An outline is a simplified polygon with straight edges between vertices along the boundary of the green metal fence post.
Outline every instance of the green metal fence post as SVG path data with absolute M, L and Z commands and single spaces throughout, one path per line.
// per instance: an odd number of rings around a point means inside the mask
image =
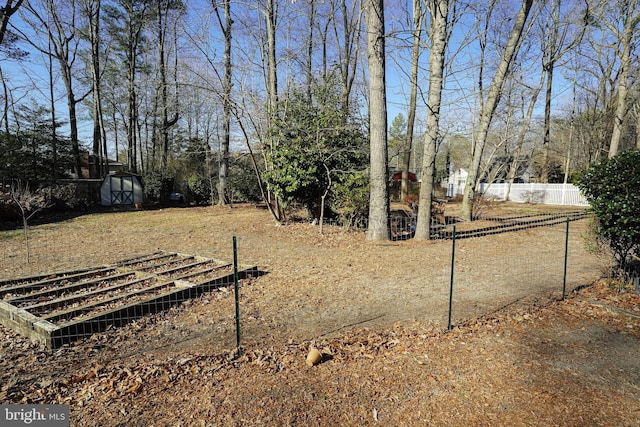
M 240 319 L 239 292 L 238 277 L 238 266 L 237 245 L 237 241 L 236 236 L 233 236 L 233 249 L 234 271 L 234 283 L 235 305 L 236 334 L 237 355 L 241 355 L 241 342 Z
M 451 327 L 452 321 L 452 298 L 454 282 L 454 274 L 455 256 L 456 234 L 456 224 L 453 228 L 452 249 L 451 265 L 450 288 L 449 302 L 448 325 L 448 330 L 451 330 L 452 326 Z
M 567 217 L 566 222 L 565 244 L 564 265 L 563 280 L 563 284 L 562 299 L 564 300 L 566 293 L 567 274 L 568 256 L 569 229 L 570 221 L 570 217 Z
M 562 300 L 567 294 L 567 262 L 569 258 L 569 223 L 571 220 L 571 218 L 567 216 L 567 228 L 565 232 L 564 243 L 564 271 L 562 281 Z

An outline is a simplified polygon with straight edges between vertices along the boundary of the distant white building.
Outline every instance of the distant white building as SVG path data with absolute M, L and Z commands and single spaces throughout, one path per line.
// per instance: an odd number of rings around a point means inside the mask
M 464 190 L 468 176 L 468 173 L 465 169 L 459 168 L 450 173 L 448 179 L 442 183 L 447 187 L 447 197 L 453 197 L 464 194 Z

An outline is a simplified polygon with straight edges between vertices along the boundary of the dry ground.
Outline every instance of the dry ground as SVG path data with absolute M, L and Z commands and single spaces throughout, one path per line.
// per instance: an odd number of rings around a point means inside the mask
M 452 242 L 413 242 L 367 243 L 362 233 L 329 228 L 321 237 L 316 227 L 304 223 L 277 227 L 266 212 L 253 207 L 172 209 L 93 214 L 33 228 L 32 255 L 39 268 L 50 271 L 81 265 L 95 265 L 161 248 L 231 260 L 231 236 L 237 236 L 241 263 L 257 264 L 267 275 L 241 283 L 242 356 L 232 357 L 235 341 L 233 292 L 222 290 L 51 353 L 0 326 L 0 402 L 69 403 L 73 426 L 236 425 L 637 425 L 640 418 L 639 297 L 604 280 L 571 294 L 564 302 L 556 299 L 562 288 L 564 225 L 459 241 L 456 247 L 454 330 L 446 332 Z M 586 221 L 571 223 L 568 289 L 594 282 L 602 273 L 602 261 L 585 251 Z M 4 232 L 0 271 L 5 279 L 25 272 L 20 257 L 19 233 Z M 304 357 L 312 344 L 324 352 L 323 363 L 307 368 Z M 535 212 L 539 207 L 523 205 L 498 205 L 497 213 Z

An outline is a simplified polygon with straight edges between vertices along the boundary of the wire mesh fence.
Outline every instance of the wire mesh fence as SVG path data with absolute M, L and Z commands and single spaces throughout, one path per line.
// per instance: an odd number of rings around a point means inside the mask
M 234 277 L 231 264 L 237 253 L 231 250 L 231 239 L 205 238 L 193 231 L 203 224 L 182 220 L 170 225 L 164 216 L 155 226 L 152 218 L 145 219 L 146 228 L 136 233 L 122 233 L 117 221 L 111 228 L 102 224 L 94 230 L 84 222 L 76 227 L 39 226 L 29 231 L 28 250 L 20 230 L 0 232 L 0 298 L 6 315 L 28 329 L 25 334 L 37 338 L 36 329 L 48 333 L 51 347 L 87 337 L 97 332 L 117 335 L 117 326 L 132 322 L 134 330 L 152 322 L 158 331 L 151 346 L 174 345 L 188 340 L 197 341 L 203 337 L 222 348 L 233 348 L 237 343 L 239 318 L 243 341 L 254 342 L 273 333 L 275 322 L 264 317 L 281 315 L 277 299 L 287 299 L 286 293 L 271 298 L 275 303 L 271 313 L 254 300 L 245 311 L 242 298 L 234 305 Z M 325 335 L 349 325 L 369 325 L 373 319 L 388 323 L 413 317 L 442 327 L 481 317 L 511 305 L 562 297 L 563 293 L 592 282 L 601 274 L 601 267 L 585 255 L 584 235 L 589 222 L 582 210 L 563 215 L 534 215 L 491 218 L 471 223 L 450 224 L 434 223 L 431 234 L 439 240 L 410 253 L 411 259 L 400 261 L 398 266 L 384 266 L 390 270 L 398 268 L 399 275 L 342 271 L 339 275 L 343 280 L 331 288 L 310 290 L 306 307 L 291 313 L 292 321 L 302 328 L 308 317 L 310 334 Z M 267 235 L 266 240 L 251 241 L 256 237 L 245 233 L 239 240 L 252 246 L 257 256 L 266 256 L 280 245 Z M 410 239 L 414 220 L 408 215 L 405 221 L 390 221 L 390 233 Z M 408 252 L 402 245 L 375 249 L 386 256 L 398 251 Z M 173 316 L 178 305 L 192 305 L 193 310 Z M 260 275 L 255 266 L 250 266 L 241 279 Z M 352 229 L 354 225 L 326 225 L 343 230 Z M 371 293 L 366 297 L 357 294 L 356 288 Z M 330 299 L 346 302 L 328 307 Z M 292 265 L 291 280 L 295 280 L 296 268 Z M 15 310 L 28 313 L 20 319 Z M 167 241 L 174 250 L 166 253 Z M 336 329 L 336 319 L 342 324 Z
M 439 245 L 444 246 L 438 253 L 439 260 L 435 269 L 432 264 L 426 265 L 422 275 L 411 283 L 411 291 L 418 298 L 424 300 L 424 318 L 430 322 L 445 328 L 457 323 L 479 318 L 516 304 L 527 305 L 561 298 L 578 287 L 590 284 L 611 268 L 609 262 L 589 253 L 585 241 L 590 222 L 590 215 L 585 209 L 554 214 L 540 214 L 487 217 L 472 223 L 448 223 L 432 222 L 432 238 L 440 241 Z M 391 220 L 390 236 L 402 236 L 398 240 L 412 238 L 415 224 L 411 218 L 408 222 Z
M 119 221 L 127 222 L 125 218 L 106 225 L 98 219 L 92 224 L 65 224 L 62 228 L 53 223 L 30 227 L 26 236 L 23 230 L 0 231 L 0 278 L 5 278 L 74 269 L 91 268 L 98 266 L 111 264 L 123 260 L 165 249 L 169 241 L 172 251 L 189 254 L 214 257 L 221 252 L 228 256 L 232 255 L 230 241 L 218 242 L 212 238 L 204 239 L 200 236 L 196 239 L 189 238 L 200 225 L 195 223 L 179 223 L 156 224 L 150 223 L 133 232 L 120 225 Z
M 535 232 L 540 240 L 532 245 L 518 244 L 517 237 L 503 235 L 495 241 L 496 245 L 491 248 L 491 256 L 483 256 L 481 263 L 473 263 L 474 268 L 467 268 L 469 258 L 477 256 L 478 251 L 487 250 L 480 238 L 460 240 L 452 239 L 454 250 L 452 257 L 451 306 L 450 317 L 454 323 L 461 320 L 481 317 L 515 303 L 526 301 L 546 300 L 564 297 L 565 293 L 594 280 L 601 271 L 582 258 L 582 249 L 579 245 L 585 224 L 575 224 L 568 218 L 563 221 L 549 225 Z M 519 229 L 520 233 L 542 226 L 539 222 L 535 222 L 526 230 Z

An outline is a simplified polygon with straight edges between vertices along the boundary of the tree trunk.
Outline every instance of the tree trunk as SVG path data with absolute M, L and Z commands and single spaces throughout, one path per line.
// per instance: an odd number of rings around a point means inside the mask
M 277 116 L 278 102 L 277 62 L 276 53 L 276 35 L 277 13 L 275 0 L 267 0 L 267 8 L 267 44 L 268 90 L 269 102 L 268 119 L 270 120 L 269 124 L 271 124 Z
M 52 56 L 48 56 L 49 91 L 49 98 L 51 111 L 52 153 L 53 171 L 52 178 L 54 182 L 57 182 L 58 176 L 58 158 L 57 135 L 56 115 L 54 87 L 53 60 Z M 51 50 L 51 38 L 49 38 L 49 50 Z
M 269 202 L 268 194 L 265 191 L 264 185 L 261 176 L 255 156 L 250 142 L 250 138 L 246 130 L 240 117 L 237 115 L 235 110 L 233 110 L 235 117 L 244 137 L 246 144 L 250 157 L 256 178 L 261 194 L 263 200 L 267 205 L 268 209 L 272 215 L 277 224 L 280 222 L 281 218 L 280 213 L 274 210 L 273 206 Z
M 385 41 L 384 18 L 384 0 L 366 0 L 367 41 L 368 51 L 369 83 L 369 93 L 370 101 L 369 110 L 370 132 L 370 195 L 369 222 L 366 238 L 370 241 L 388 240 L 390 236 L 387 222 L 389 214 L 387 151 L 387 123 L 385 73 Z
M 640 150 L 640 102 L 636 104 L 634 109 L 636 118 L 636 149 Z
M 130 172 L 137 173 L 137 156 L 136 152 L 137 144 L 137 123 L 138 119 L 137 112 L 137 106 L 135 80 L 136 73 L 135 68 L 135 52 L 132 48 L 129 53 L 128 87 L 128 91 L 127 95 L 128 99 L 127 106 L 128 115 L 127 136 L 128 152 L 127 165 Z
M 543 69 L 546 74 L 547 80 L 545 100 L 544 126 L 543 147 L 543 159 L 541 168 L 540 181 L 544 183 L 548 182 L 548 178 L 550 143 L 551 113 L 551 103 L 552 95 L 553 75 L 556 63 L 563 55 L 571 50 L 580 43 L 586 30 L 586 23 L 582 22 L 579 31 L 575 38 L 565 45 L 567 33 L 566 29 L 561 30 L 561 23 L 560 19 L 562 11 L 562 0 L 553 0 L 551 3 L 551 16 L 546 19 L 541 20 L 544 27 L 542 36 L 546 43 L 543 42 L 543 52 L 544 58 Z
M 323 163 L 327 177 L 328 182 L 327 186 L 325 190 L 321 196 L 321 202 L 320 211 L 319 224 L 320 234 L 323 234 L 324 228 L 324 218 L 325 206 L 326 198 L 329 193 L 332 184 L 331 173 L 327 165 Z
M 277 2 L 274 0 L 267 0 L 266 20 L 267 36 L 267 89 L 268 95 L 267 118 L 267 127 L 269 130 L 275 122 L 278 116 L 278 92 L 277 69 L 276 44 L 277 10 Z M 283 216 L 278 198 L 274 194 L 268 193 L 269 204 L 273 203 L 273 212 L 276 212 L 277 221 L 281 220 Z M 278 142 L 274 136 L 268 136 L 267 138 L 270 150 L 273 150 Z
M 3 94 L 3 106 L 4 108 L 2 114 L 2 121 L 4 125 L 4 131 L 8 136 L 10 132 L 9 120 L 8 115 L 11 96 L 11 92 L 9 90 L 7 85 L 7 81 L 4 76 L 1 65 L 0 67 L 0 81 L 2 82 Z
M 231 111 L 232 68 L 231 59 L 232 27 L 232 21 L 229 1 L 224 1 L 224 13 L 225 17 L 224 24 L 214 1 L 214 5 L 219 24 L 224 34 L 225 42 L 224 61 L 223 100 L 223 132 L 221 146 L 221 157 L 218 178 L 218 205 L 226 205 L 228 201 L 227 198 L 227 184 L 229 161 L 230 131 Z
M 516 148 L 513 153 L 513 158 L 509 167 L 509 171 L 507 177 L 508 186 L 505 198 L 505 201 L 509 200 L 510 191 L 516 175 L 520 162 L 520 156 L 525 140 L 526 134 L 530 127 L 536 102 L 545 80 L 545 72 L 544 69 L 541 73 L 539 82 L 533 93 L 529 98 L 529 106 L 528 104 L 526 115 L 518 136 Z
M 84 3 L 84 11 L 89 23 L 90 64 L 92 83 L 92 101 L 93 123 L 93 153 L 96 157 L 97 162 L 96 164 L 98 175 L 100 177 L 108 176 L 108 154 L 106 136 L 106 132 L 104 126 L 102 107 L 101 84 L 100 55 L 100 47 L 101 43 L 100 34 L 100 20 L 101 0 L 89 0 Z
M 166 35 L 166 25 L 163 13 L 168 5 L 158 1 L 157 8 L 157 33 L 158 55 L 158 67 L 160 78 L 158 83 L 158 87 L 160 106 L 160 123 L 159 130 L 161 157 L 161 169 L 166 171 L 168 164 L 169 141 L 167 123 L 168 125 L 168 105 L 166 65 L 165 51 Z M 155 139 L 155 131 L 151 137 Z
M 139 118 L 139 111 L 137 89 L 137 62 L 139 45 L 142 38 L 142 31 L 147 15 L 147 8 L 150 4 L 126 1 L 124 5 L 125 9 L 125 34 L 123 38 L 123 43 L 126 51 L 127 83 L 127 121 L 126 125 L 127 135 L 127 165 L 131 173 L 138 173 L 138 159 L 139 157 L 141 170 L 144 171 L 144 159 L 142 155 L 141 139 L 139 134 L 140 130 L 138 122 Z
M 472 163 L 468 173 L 468 177 L 465 186 L 461 211 L 461 218 L 468 221 L 472 220 L 473 215 L 472 208 L 473 200 L 475 196 L 478 174 L 490 125 L 496 108 L 500 99 L 501 94 L 504 83 L 511 64 L 519 46 L 521 36 L 533 2 L 533 0 L 523 0 L 521 8 L 517 16 L 510 36 L 489 90 L 486 102 L 483 106 L 480 117 L 478 127 L 475 138 Z
M 411 153 L 416 111 L 420 49 L 421 35 L 422 25 L 424 16 L 422 8 L 422 0 L 413 0 L 413 44 L 412 55 L 411 88 L 409 109 L 408 113 L 407 130 L 405 137 L 402 164 L 401 194 L 400 199 L 405 204 L 408 194 L 408 180 L 411 157 Z
M 447 46 L 448 14 L 449 5 L 448 0 L 430 0 L 429 5 L 431 20 L 431 33 L 432 45 L 430 51 L 430 70 L 427 112 L 427 124 L 426 129 L 419 201 L 415 239 L 420 240 L 426 240 L 430 238 L 431 220 L 431 211 L 437 142 L 440 137 L 439 126 L 440 110 L 443 84 L 445 51 Z
M 11 16 L 16 13 L 18 9 L 22 4 L 23 0 L 19 0 L 14 4 L 14 0 L 7 0 L 4 6 L 0 8 L 0 45 L 2 45 L 9 21 Z
M 632 41 L 634 25 L 629 22 L 625 24 L 623 35 L 620 70 L 616 107 L 614 117 L 614 124 L 607 158 L 611 158 L 618 154 L 623 127 L 624 119 L 627 111 L 627 85 L 630 72 Z M 633 21 L 632 17 L 627 17 L 628 21 Z
M 557 42 L 559 30 L 560 1 L 553 3 L 551 29 L 548 38 L 548 46 L 543 54 L 544 56 L 543 72 L 546 76 L 545 106 L 544 115 L 543 148 L 543 157 L 540 176 L 540 182 L 544 183 L 548 183 L 548 168 L 550 144 L 551 112 L 552 89 L 553 83 L 553 74 L 555 66 Z
M 567 154 L 565 163 L 565 167 L 563 183 L 567 184 L 569 177 L 570 173 L 571 157 L 571 153 L 573 133 L 574 128 L 573 121 L 572 122 L 570 128 L 568 139 L 567 148 Z
M 92 81 L 92 104 L 93 124 L 92 153 L 100 163 L 102 163 L 101 148 L 101 135 L 98 116 L 99 112 L 99 96 L 100 90 L 99 86 L 100 74 L 99 51 L 99 24 L 100 0 L 98 0 L 96 5 L 93 1 L 86 2 L 84 12 L 89 24 L 88 35 L 90 47 L 90 57 L 89 61 Z
M 328 18 L 325 23 L 324 28 L 319 27 L 321 34 L 322 58 L 322 73 L 323 81 L 327 81 L 328 64 L 327 41 L 329 26 L 332 20 Z
M 312 89 L 313 75 L 312 71 L 313 61 L 312 59 L 313 57 L 315 18 L 316 13 L 315 8 L 315 0 L 310 0 L 309 3 L 310 10 L 309 11 L 309 24 L 307 40 L 307 55 L 305 67 L 306 81 L 307 98 L 310 103 L 312 99 Z
M 82 167 L 80 155 L 80 149 L 78 136 L 77 117 L 77 101 L 74 93 L 70 66 L 68 62 L 62 58 L 58 57 L 62 72 L 62 76 L 66 91 L 69 114 L 70 138 L 75 162 L 75 166 L 78 178 L 82 178 Z
M 543 147 L 542 146 L 543 153 L 543 158 L 541 167 L 540 182 L 543 183 L 548 183 L 548 168 L 550 144 L 551 113 L 552 86 L 553 82 L 554 62 L 555 61 L 551 60 L 547 62 L 544 68 L 546 75 L 545 107 L 544 116 L 544 124 Z
M 169 145 L 169 130 L 178 122 L 178 114 L 175 109 L 172 118 L 169 118 L 169 108 L 168 85 L 167 67 L 168 57 L 166 53 L 166 45 L 169 16 L 169 9 L 175 6 L 170 2 L 159 2 L 157 6 L 158 58 L 158 67 L 160 76 L 159 89 L 158 87 L 160 106 L 160 124 L 159 129 L 160 137 L 161 159 L 161 166 L 164 171 L 168 165 Z M 177 49 L 174 53 L 177 59 Z

